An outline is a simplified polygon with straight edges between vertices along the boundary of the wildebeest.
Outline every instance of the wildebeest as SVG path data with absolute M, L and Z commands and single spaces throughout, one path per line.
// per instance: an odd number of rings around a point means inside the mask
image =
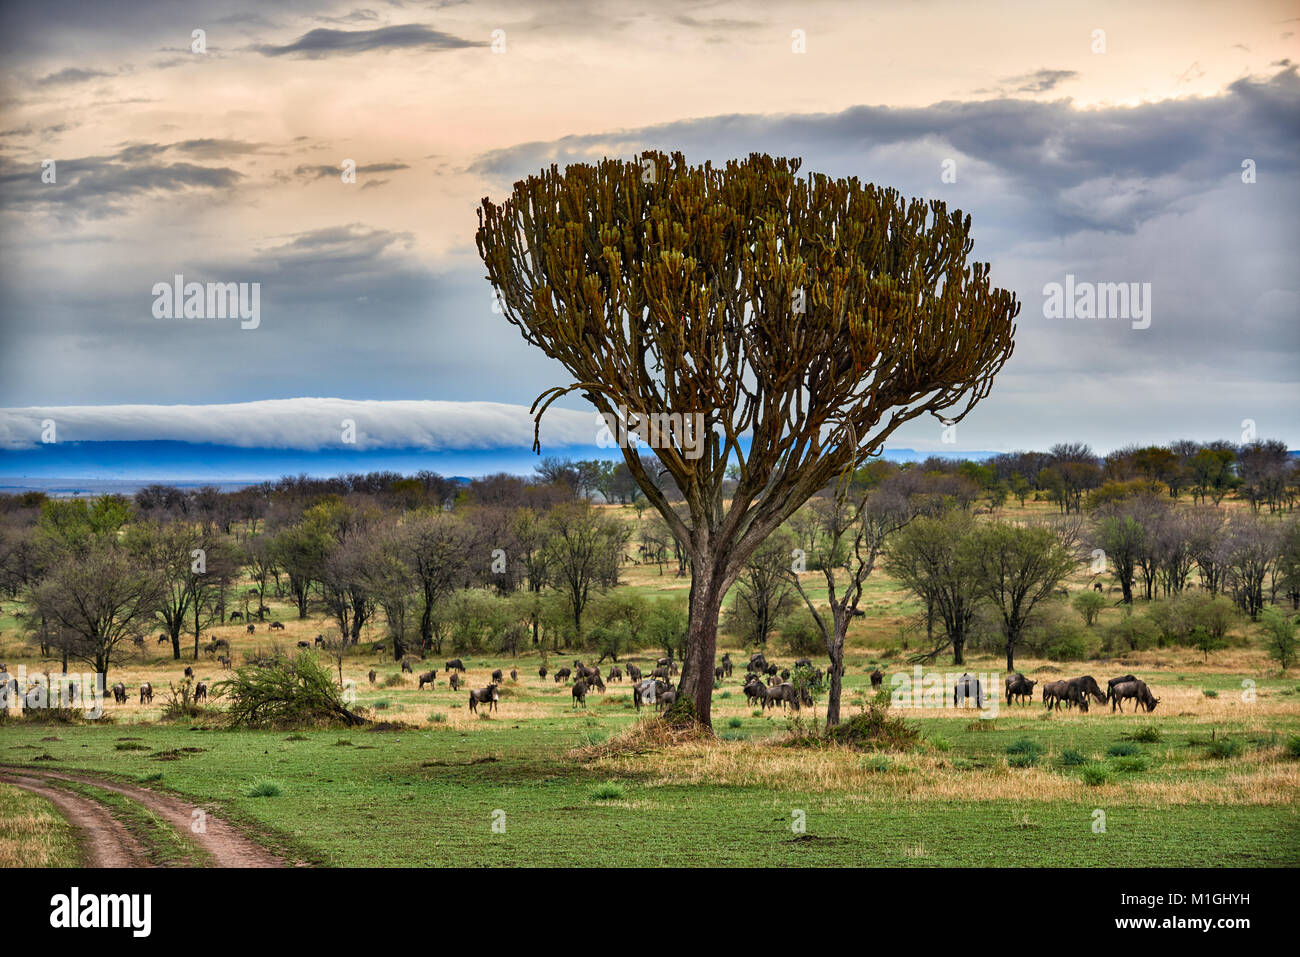
M 1110 679 L 1108 683 L 1107 697 L 1108 699 L 1115 685 L 1120 683 L 1137 681 L 1138 679 L 1133 674 L 1126 674 L 1126 675 Z
M 496 709 L 499 696 L 497 685 L 493 684 L 485 688 L 469 691 L 469 710 L 476 713 L 479 703 L 487 703 L 489 711 Z
M 603 693 L 607 690 L 598 668 L 592 668 L 589 675 L 584 679 L 587 683 L 589 688 L 593 688 Z
M 765 708 L 774 706 L 774 702 L 780 702 L 783 709 L 787 703 L 797 711 L 800 706 L 800 700 L 793 685 L 785 682 L 764 689 L 763 705 Z
M 494 684 L 499 684 L 503 682 L 504 678 L 503 673 L 501 669 L 497 669 L 492 672 L 491 679 Z
M 269 628 L 272 630 L 284 630 L 285 627 L 283 623 L 278 621 L 274 621 L 270 623 Z
M 635 682 L 639 682 L 642 678 L 642 673 L 639 667 L 635 664 L 629 663 L 627 666 L 627 672 L 629 679 Z
M 1135 701 L 1135 712 L 1140 705 L 1148 712 L 1153 712 L 1160 699 L 1154 697 L 1145 682 L 1135 679 L 1131 681 L 1122 681 L 1115 684 L 1110 688 L 1110 697 L 1113 712 L 1118 707 L 1122 713 L 1122 705 L 1124 700 L 1132 697 Z
M 1014 698 L 1023 698 L 1026 704 L 1032 700 L 1032 693 L 1036 682 L 1028 679 L 1021 673 L 1007 676 L 1004 681 L 1007 704 L 1010 706 Z
M 639 712 L 643 703 L 643 699 L 653 693 L 654 703 L 658 703 L 659 697 L 671 687 L 665 682 L 660 680 L 647 678 L 636 682 L 633 686 L 633 700 L 635 709 Z
M 796 669 L 800 667 L 811 667 L 812 663 L 810 658 L 804 657 L 796 659 L 794 666 Z
M 1096 582 L 1093 584 L 1093 588 L 1095 591 L 1100 593 L 1103 592 L 1103 587 L 1100 582 Z
M 120 682 L 113 686 L 112 691 L 115 702 L 119 704 L 125 704 L 127 699 L 127 691 L 126 686 Z
M 311 643 L 305 640 L 299 640 L 297 643 L 297 647 L 304 649 L 309 649 L 312 647 Z
M 726 677 L 731 677 L 733 669 L 733 664 L 728 653 L 724 653 L 722 657 L 721 662 Z
M 608 680 L 621 682 L 623 678 L 623 671 L 618 667 L 612 667 L 608 673 Z
M 510 675 L 512 682 L 516 682 L 518 679 L 518 674 L 517 670 L 512 668 Z
M 1062 702 L 1069 702 L 1069 683 L 1065 679 L 1043 684 L 1041 695 L 1045 708 L 1058 710 Z
M 377 674 L 375 670 L 371 669 L 368 673 L 368 679 L 370 684 L 373 685 L 376 680 Z
M 156 644 L 164 644 L 169 642 L 170 638 L 165 634 L 160 634 L 157 639 Z
M 146 682 L 140 686 L 140 704 L 152 703 L 153 691 L 151 684 L 152 683 Z
M 241 612 L 235 611 L 230 614 L 229 619 L 231 621 L 242 620 L 243 616 Z
M 714 668 L 715 683 L 721 683 L 725 676 L 725 669 L 720 665 Z
M 143 636 L 137 635 L 131 637 L 132 644 L 137 647 L 143 648 L 144 644 L 144 640 Z
M 979 679 L 971 676 L 966 672 L 956 682 L 954 689 L 954 707 L 965 706 L 971 697 L 975 698 L 977 708 L 984 708 L 984 689 Z
M 871 685 L 873 689 L 878 689 L 882 687 L 884 674 L 878 667 L 870 675 Z
M 744 693 L 749 704 L 757 704 L 763 701 L 765 696 L 766 690 L 764 685 L 756 676 L 752 676 L 746 683 L 743 688 Z
M 314 640 L 314 645 L 318 647 L 324 646 L 325 640 L 322 634 L 318 634 Z
M 579 678 L 572 687 L 571 692 L 573 701 L 572 706 L 576 709 L 579 704 L 586 708 L 585 698 L 587 691 L 587 684 L 583 679 Z
M 420 674 L 418 678 L 419 684 L 418 690 L 422 690 L 426 683 L 435 687 L 436 670 L 430 670 L 430 671 Z
M 232 666 L 232 662 L 230 656 L 218 656 L 218 661 L 222 666 L 224 670 L 230 670 Z
M 661 691 L 657 691 L 657 699 L 656 704 L 661 713 L 674 705 L 678 697 L 678 691 L 672 685 L 668 685 Z
M 454 670 L 455 671 L 463 672 L 466 670 L 463 662 L 459 659 L 451 659 L 446 662 L 445 666 L 445 670 L 449 672 Z
M 246 631 L 249 635 L 255 633 L 255 624 L 249 623 L 246 627 Z
M 554 676 L 554 680 L 557 684 L 568 680 L 572 673 L 568 667 L 557 669 Z
M 756 672 L 765 672 L 768 667 L 768 663 L 761 651 L 752 655 L 748 664 L 748 670 Z
M 781 669 L 780 676 L 783 681 L 788 681 L 790 677 L 791 673 L 789 669 Z
M 461 680 L 459 674 L 455 672 L 451 672 L 448 676 L 448 680 L 451 690 L 455 691 L 459 690 Z
M 1091 675 L 1086 675 L 1068 680 L 1068 696 L 1071 702 L 1079 705 L 1085 713 L 1088 709 L 1088 696 L 1090 695 L 1099 703 L 1105 703 L 1107 699 Z
M 186 666 L 184 670 L 184 677 L 189 678 L 193 678 L 193 670 L 191 666 Z
M 544 665 L 539 667 L 538 672 L 540 678 L 543 679 L 547 678 L 548 671 L 547 667 Z
M 208 689 L 206 683 L 202 682 L 198 682 L 194 690 L 194 700 L 196 703 L 201 700 L 207 700 L 208 696 Z

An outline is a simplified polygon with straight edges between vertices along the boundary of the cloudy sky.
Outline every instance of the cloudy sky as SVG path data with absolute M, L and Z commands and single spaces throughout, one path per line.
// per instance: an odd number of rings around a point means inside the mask
M 395 448 L 461 448 L 469 432 L 514 446 L 524 405 L 566 376 L 497 315 L 473 245 L 477 204 L 542 166 L 661 149 L 717 162 L 756 150 L 803 157 L 805 169 L 865 179 L 947 202 L 973 215 L 976 256 L 1023 301 L 1016 352 L 989 397 L 959 428 L 957 449 L 1010 449 L 1084 440 L 1099 449 L 1185 437 L 1238 439 L 1248 418 L 1260 433 L 1300 448 L 1300 77 L 1300 5 L 1292 2 L 896 3 L 463 3 L 176 2 L 4 4 L 0 26 L 0 449 L 37 445 L 45 418 L 63 423 L 62 441 L 157 439 L 311 449 L 335 441 L 340 403 L 359 410 L 362 437 Z M 153 286 L 180 274 L 188 281 L 261 282 L 260 324 L 155 317 Z M 1075 281 L 1151 284 L 1151 323 L 1045 318 L 1044 286 Z M 942 450 L 939 424 L 924 419 L 897 433 L 895 445 Z

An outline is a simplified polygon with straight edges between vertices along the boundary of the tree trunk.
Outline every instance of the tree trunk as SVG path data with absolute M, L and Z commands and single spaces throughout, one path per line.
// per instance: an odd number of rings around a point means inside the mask
M 698 559 L 694 563 L 694 573 L 690 595 L 690 619 L 683 656 L 679 695 L 693 699 L 697 720 L 706 727 L 711 728 L 711 706 L 713 687 L 713 663 L 716 652 L 717 628 L 724 591 L 714 579 L 711 566 Z
M 831 671 L 827 702 L 827 716 L 826 723 L 828 728 L 839 724 L 842 686 L 843 635 L 839 633 L 839 628 L 837 624 L 835 646 L 830 653 Z
M 1008 639 L 1006 646 L 1006 652 L 1007 670 L 1008 674 L 1014 674 L 1014 640 Z

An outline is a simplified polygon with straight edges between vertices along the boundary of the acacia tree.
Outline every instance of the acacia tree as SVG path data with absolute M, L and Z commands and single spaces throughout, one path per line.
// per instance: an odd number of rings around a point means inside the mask
M 830 480 L 868 459 L 901 424 L 928 412 L 955 423 L 990 391 L 993 377 L 1011 355 L 1018 303 L 1011 292 L 992 286 L 988 264 L 969 263 L 971 219 L 937 201 L 906 200 L 894 189 L 816 174 L 799 177 L 800 161 L 757 154 L 719 166 L 689 166 L 681 154 L 645 153 L 640 163 L 612 160 L 555 167 L 519 182 L 504 203 L 483 200 L 476 243 L 505 315 L 531 343 L 562 364 L 575 381 L 543 392 L 534 405 L 538 425 L 550 403 L 577 390 L 613 425 L 626 465 L 645 495 L 689 552 L 693 580 L 680 690 L 701 723 L 709 724 L 718 617 L 723 597 L 759 544 Z M 685 515 L 677 514 L 626 435 L 652 414 L 668 425 L 650 445 L 684 500 Z

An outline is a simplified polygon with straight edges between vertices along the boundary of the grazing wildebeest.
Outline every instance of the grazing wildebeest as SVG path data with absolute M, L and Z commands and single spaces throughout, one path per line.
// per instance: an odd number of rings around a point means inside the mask
M 557 684 L 568 680 L 572 673 L 569 668 L 565 667 L 557 670 L 554 676 L 554 680 Z
M 733 664 L 728 653 L 724 653 L 722 657 L 721 662 L 726 677 L 731 677 L 733 669 Z
M 370 684 L 373 685 L 376 680 L 377 674 L 375 670 L 371 669 L 368 673 L 368 679 Z
M 757 676 L 752 676 L 746 683 L 743 688 L 744 693 L 749 704 L 756 704 L 762 702 L 765 696 L 766 689 Z
M 469 710 L 476 713 L 479 703 L 487 703 L 489 711 L 496 709 L 499 698 L 497 685 L 493 684 L 479 690 L 470 690 L 469 695 Z
M 271 609 L 268 607 L 270 606 L 260 605 L 258 611 L 259 616 L 264 616 L 270 613 Z
M 435 686 L 436 670 L 432 670 L 427 672 L 420 674 L 418 678 L 419 684 L 418 690 L 423 690 L 424 685 L 428 683 L 431 687 Z
M 146 682 L 140 686 L 140 704 L 152 703 L 153 691 L 151 684 L 152 683 Z
M 1050 710 L 1058 710 L 1062 701 L 1068 701 L 1069 685 L 1068 681 L 1058 680 L 1043 685 L 1041 694 L 1045 707 Z
M 1009 707 L 1014 698 L 1023 698 L 1026 704 L 1032 701 L 1033 688 L 1036 682 L 1028 679 L 1021 673 L 1007 676 L 1004 681 L 1007 703 Z
M 796 710 L 800 709 L 799 698 L 793 685 L 786 683 L 782 683 L 764 689 L 763 707 L 773 707 L 775 702 L 780 702 L 783 710 L 787 703 Z
M 285 627 L 283 623 L 278 621 L 274 621 L 270 623 L 269 629 L 274 630 L 284 630 Z
M 589 669 L 590 674 L 584 679 L 590 688 L 594 688 L 603 694 L 607 690 L 598 668 Z
M 144 640 L 143 636 L 137 635 L 131 638 L 132 644 L 137 647 L 143 648 L 144 644 Z
M 1068 696 L 1073 703 L 1079 704 L 1084 713 L 1088 710 L 1088 696 L 1090 695 L 1099 703 L 1105 703 L 1107 699 L 1091 675 L 1086 675 L 1068 680 L 1069 692 Z
M 571 689 L 572 701 L 572 706 L 576 709 L 580 703 L 584 709 L 586 706 L 585 699 L 587 691 L 587 684 L 583 679 L 579 678 L 574 684 Z
M 630 680 L 637 682 L 642 679 L 642 673 L 639 667 L 635 664 L 629 663 L 627 666 L 627 673 Z
M 318 647 L 324 646 L 325 642 L 323 635 L 319 634 L 314 638 L 314 645 Z
M 404 657 L 401 662 L 401 672 L 406 673 L 413 673 L 413 669 L 411 661 Z
M 1120 677 L 1110 679 L 1108 682 L 1107 698 L 1109 698 L 1111 692 L 1116 684 L 1127 682 L 1131 682 L 1139 680 L 1133 675 L 1127 674 Z
M 635 708 L 639 713 L 643 702 L 643 698 L 653 690 L 656 705 L 659 697 L 672 686 L 661 680 L 647 678 L 636 682 L 633 686 L 633 700 Z
M 228 640 L 224 638 L 218 638 L 214 640 L 213 645 L 219 650 L 229 650 L 230 645 Z
M 459 690 L 461 680 L 459 674 L 455 672 L 451 672 L 448 676 L 448 680 L 451 690 L 455 691 Z
M 608 673 L 608 680 L 621 682 L 623 679 L 623 671 L 618 667 L 612 667 Z
M 449 672 L 455 670 L 463 673 L 466 669 L 463 663 L 460 659 L 451 659 L 446 662 L 445 670 Z
M 242 613 L 238 611 L 230 613 L 229 619 L 231 622 L 244 619 Z
M 297 647 L 304 649 L 309 649 L 312 647 L 311 643 L 305 640 L 301 640 L 297 642 Z
M 979 679 L 971 676 L 965 672 L 956 682 L 954 689 L 954 707 L 965 706 L 971 697 L 975 698 L 976 708 L 984 708 L 984 690 Z
M 1093 585 L 1093 588 L 1096 592 L 1101 593 L 1104 591 L 1101 583 L 1096 581 Z
M 218 661 L 222 666 L 224 670 L 231 670 L 232 664 L 232 659 L 228 656 L 218 656 Z
M 184 670 L 184 677 L 189 678 L 193 678 L 193 670 L 191 666 L 186 666 Z
M 165 634 L 160 634 L 157 639 L 156 644 L 164 644 L 169 642 L 170 638 Z
M 657 667 L 651 671 L 650 677 L 657 678 L 667 681 L 670 676 L 667 668 L 661 667 Z
M 877 667 L 870 675 L 871 687 L 874 689 L 878 689 L 882 687 L 884 675 L 882 671 Z
M 811 667 L 812 663 L 810 658 L 804 657 L 796 659 L 794 666 L 796 669 L 800 667 Z
M 547 667 L 544 665 L 539 667 L 538 672 L 540 678 L 543 679 L 547 678 L 548 671 Z
M 1122 705 L 1124 700 L 1132 697 L 1135 701 L 1135 712 L 1140 705 L 1148 712 L 1153 712 L 1160 699 L 1154 697 L 1145 682 L 1135 679 L 1131 681 L 1122 681 L 1112 686 L 1110 690 L 1110 697 L 1113 712 L 1118 705 L 1119 711 L 1123 711 Z
M 113 686 L 112 691 L 115 702 L 119 704 L 124 704 L 127 699 L 127 691 L 126 686 L 120 682 Z
M 494 684 L 499 684 L 503 682 L 504 678 L 503 673 L 501 669 L 495 669 L 492 673 L 491 679 Z
M 249 623 L 246 627 L 246 631 L 249 635 L 255 633 L 255 624 Z
M 207 700 L 208 696 L 208 689 L 206 683 L 202 682 L 198 682 L 194 691 L 194 700 L 196 703 L 201 700 Z

